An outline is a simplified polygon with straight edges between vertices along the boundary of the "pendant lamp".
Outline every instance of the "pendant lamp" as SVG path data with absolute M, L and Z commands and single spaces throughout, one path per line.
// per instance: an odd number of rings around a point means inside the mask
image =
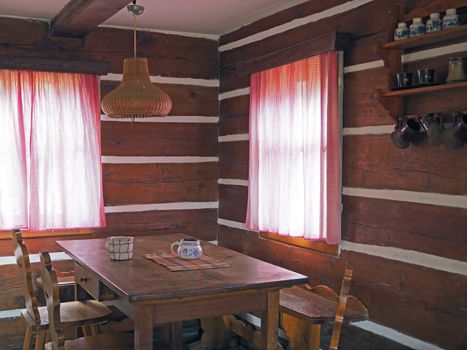
M 172 108 L 172 100 L 166 93 L 156 86 L 151 83 L 149 75 L 148 64 L 147 58 L 141 57 L 136 57 L 136 16 L 143 13 L 145 7 L 137 5 L 135 0 L 132 5 L 127 6 L 127 11 L 133 15 L 134 33 L 133 37 L 134 41 L 134 57 L 124 59 L 123 76 L 122 80 L 118 87 L 109 93 L 102 99 L 101 106 L 105 114 L 110 118 L 140 118 L 160 116 L 167 116 Z

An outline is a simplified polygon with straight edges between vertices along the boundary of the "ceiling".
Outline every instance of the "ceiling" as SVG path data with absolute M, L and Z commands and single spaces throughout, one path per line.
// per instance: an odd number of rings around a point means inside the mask
M 227 33 L 244 25 L 281 10 L 306 1 L 307 0 L 164 0 L 138 0 L 137 4 L 145 6 L 145 10 L 143 14 L 137 17 L 137 27 L 145 29 L 216 35 Z M 0 16 L 10 16 L 49 20 L 61 10 L 68 0 L 0 0 Z M 108 26 L 133 27 L 132 18 L 124 8 L 103 24 Z

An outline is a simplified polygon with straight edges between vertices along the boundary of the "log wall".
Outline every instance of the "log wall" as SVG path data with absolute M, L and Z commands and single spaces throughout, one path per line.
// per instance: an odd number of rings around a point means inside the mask
M 312 284 L 325 283 L 337 289 L 345 263 L 349 262 L 355 270 L 351 291 L 369 307 L 370 321 L 345 328 L 342 344 L 345 349 L 464 349 L 467 345 L 466 326 L 467 249 L 466 226 L 467 148 L 457 151 L 421 146 L 398 151 L 391 143 L 392 120 L 372 96 L 375 89 L 387 87 L 388 82 L 377 49 L 384 41 L 389 7 L 400 4 L 409 18 L 453 7 L 467 6 L 466 0 L 336 0 L 310 1 L 259 20 L 220 37 L 220 48 L 215 40 L 146 32 L 138 35 L 138 54 L 148 57 L 151 75 L 174 100 L 174 109 L 169 117 L 134 122 L 102 120 L 102 154 L 107 227 L 91 234 L 59 239 L 96 237 L 118 234 L 152 234 L 184 232 L 209 240 L 219 237 L 220 244 L 308 275 Z M 343 239 L 340 258 L 336 258 L 261 238 L 244 227 L 247 196 L 248 150 L 249 76 L 236 69 L 242 63 L 309 40 L 331 30 L 352 33 L 352 46 L 345 54 L 343 190 Z M 0 55 L 104 61 L 111 62 L 111 74 L 101 78 L 102 94 L 113 88 L 121 77 L 123 59 L 132 52 L 132 36 L 129 31 L 100 27 L 83 39 L 47 38 L 48 28 L 45 22 L 0 18 Z M 16 311 L 23 306 L 16 266 L 7 258 L 0 269 L 0 348 L 7 350 L 19 349 L 23 333 L 14 325 L 22 325 Z M 417 57 L 408 55 L 406 59 L 409 70 L 424 66 L 436 67 L 443 76 L 448 56 L 467 55 L 466 41 Z M 27 239 L 31 253 L 59 250 L 54 237 Z M 420 107 L 453 102 L 440 99 L 417 98 L 408 102 L 408 111 L 417 111 Z M 9 240 L 0 240 L 0 257 L 12 256 Z M 71 261 L 57 261 L 62 271 L 71 268 Z
M 85 235 L 26 239 L 26 243 L 31 253 L 36 254 L 41 251 L 59 252 L 56 239 L 74 239 L 117 235 L 157 234 L 183 232 L 208 240 L 217 239 L 218 165 L 218 41 L 209 39 L 147 32 L 138 32 L 138 55 L 148 57 L 151 77 L 173 98 L 174 107 L 169 117 L 130 121 L 110 121 L 103 116 L 101 122 L 104 197 L 107 227 Z M 132 31 L 109 28 L 98 28 L 83 39 L 48 38 L 48 24 L 43 22 L 4 18 L 0 18 L 0 55 L 95 61 L 108 61 L 111 65 L 110 74 L 101 77 L 101 95 L 105 94 L 116 87 L 121 77 L 123 59 L 133 54 Z M 18 309 L 24 307 L 18 269 L 11 258 L 0 263 L 0 350 L 20 349 L 24 333 L 22 321 L 18 316 Z M 13 253 L 10 240 L 0 240 L 0 257 L 11 257 Z M 61 270 L 71 270 L 73 266 L 70 260 L 56 262 Z
M 308 275 L 312 284 L 327 284 L 338 289 L 345 263 L 350 263 L 354 270 L 351 293 L 359 297 L 369 310 L 370 320 L 345 329 L 342 341 L 343 349 L 462 349 L 466 347 L 467 303 L 465 291 L 467 287 L 467 147 L 456 152 L 443 147 L 411 146 L 406 150 L 395 149 L 388 136 L 393 129 L 393 121 L 373 97 L 374 89 L 388 87 L 386 72 L 377 49 L 384 42 L 389 8 L 400 5 L 408 18 L 440 11 L 449 7 L 466 7 L 467 1 L 392 0 L 356 1 L 311 1 L 264 18 L 220 37 L 220 77 L 219 166 L 219 244 Z M 296 45 L 332 30 L 338 30 L 352 34 L 351 48 L 345 52 L 344 77 L 343 219 L 341 255 L 337 258 L 258 237 L 258 233 L 246 230 L 244 226 L 248 191 L 248 136 L 249 78 L 241 69 L 243 63 L 265 55 L 269 57 L 284 48 Z M 423 66 L 438 68 L 438 79 L 446 77 L 447 57 L 467 54 L 467 43 L 465 39 L 455 45 L 445 46 L 435 52 L 425 52 L 419 57 L 409 55 L 405 57 L 407 68 L 413 71 Z M 412 112 L 446 103 L 453 105 L 466 98 L 464 92 L 462 97 L 456 96 L 450 102 L 439 98 L 419 97 L 408 101 L 407 110 Z M 328 348 L 329 334 L 323 338 L 322 348 Z

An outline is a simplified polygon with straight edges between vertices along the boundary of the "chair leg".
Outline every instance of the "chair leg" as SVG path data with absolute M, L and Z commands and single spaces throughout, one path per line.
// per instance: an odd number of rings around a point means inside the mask
M 81 327 L 82 329 L 83 335 L 84 337 L 91 336 L 91 332 L 89 328 L 90 327 L 86 325 Z
M 26 330 L 25 336 L 23 344 L 23 350 L 29 350 L 31 345 L 33 334 L 33 333 L 30 327 L 27 327 Z
M 39 332 L 36 334 L 35 349 L 36 350 L 42 350 L 44 349 L 45 341 L 46 332 Z
M 91 334 L 91 335 L 95 336 L 99 334 L 99 329 L 97 324 L 93 324 L 89 326 Z

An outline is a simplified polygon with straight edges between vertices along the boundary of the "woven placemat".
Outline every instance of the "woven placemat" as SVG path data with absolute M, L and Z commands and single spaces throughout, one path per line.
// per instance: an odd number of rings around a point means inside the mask
M 195 270 L 206 269 L 225 268 L 230 266 L 229 264 L 215 258 L 205 255 L 199 258 L 195 259 L 182 259 L 177 256 L 173 254 L 167 253 L 162 253 L 158 252 L 160 253 L 146 254 L 144 257 L 155 262 L 160 265 L 165 267 L 171 271 L 180 271 Z

